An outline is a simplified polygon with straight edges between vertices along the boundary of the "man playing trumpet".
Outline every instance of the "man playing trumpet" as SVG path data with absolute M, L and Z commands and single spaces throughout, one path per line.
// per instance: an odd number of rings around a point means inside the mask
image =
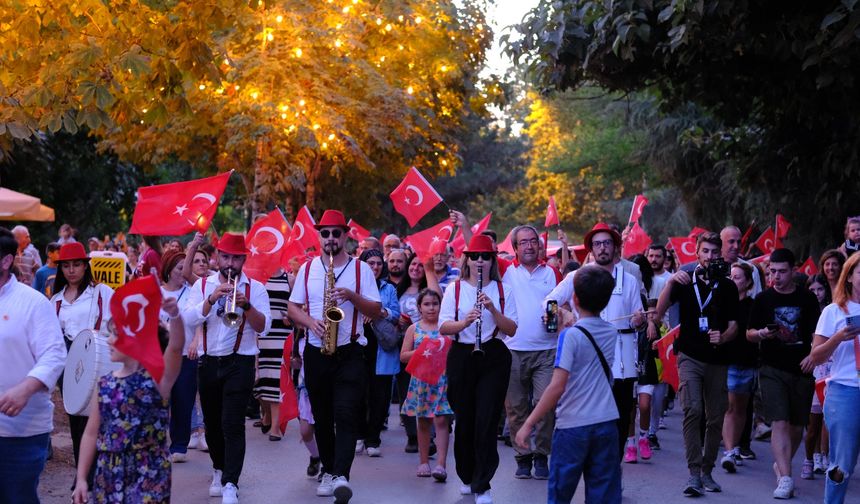
M 214 470 L 209 490 L 209 496 L 222 496 L 222 504 L 238 504 L 238 480 L 243 466 L 245 451 L 244 413 L 254 383 L 255 373 L 255 357 L 258 353 L 256 334 L 265 334 L 271 326 L 268 292 L 260 282 L 249 278 L 241 272 L 247 253 L 244 235 L 225 232 L 217 245 L 219 273 L 199 279 L 190 290 L 189 307 L 183 317 L 193 326 L 204 324 L 198 347 L 200 358 L 198 383 L 207 441 Z
M 306 263 L 299 271 L 290 297 L 288 314 L 290 319 L 308 329 L 308 343 L 303 354 L 306 384 L 315 423 L 315 433 L 323 469 L 323 478 L 317 490 L 319 496 L 334 496 L 336 503 L 347 503 L 353 494 L 348 482 L 363 411 L 365 383 L 364 349 L 367 343 L 363 330 L 362 317 L 378 318 L 382 310 L 379 292 L 373 272 L 368 265 L 349 256 L 345 250 L 348 228 L 343 213 L 328 209 L 316 226 L 322 247 L 322 256 Z

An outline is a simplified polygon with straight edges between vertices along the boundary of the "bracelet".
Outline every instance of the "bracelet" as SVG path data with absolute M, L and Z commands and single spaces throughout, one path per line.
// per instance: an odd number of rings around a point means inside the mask
M 176 317 L 168 314 L 168 318 L 170 321 L 178 319 L 181 319 L 181 313 L 177 313 Z

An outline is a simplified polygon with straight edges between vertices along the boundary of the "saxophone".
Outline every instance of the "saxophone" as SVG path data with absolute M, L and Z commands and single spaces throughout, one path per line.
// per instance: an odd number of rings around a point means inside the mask
M 324 326 L 324 333 L 321 338 L 322 347 L 321 354 L 326 355 L 333 355 L 337 347 L 338 331 L 339 323 L 344 319 L 345 315 L 344 311 L 337 306 L 332 296 L 336 281 L 333 263 L 333 256 L 330 255 L 329 267 L 327 271 L 326 282 L 323 304 Z

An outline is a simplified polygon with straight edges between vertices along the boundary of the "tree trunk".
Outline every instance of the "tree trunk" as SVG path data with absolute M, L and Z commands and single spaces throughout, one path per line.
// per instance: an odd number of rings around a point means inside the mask
M 321 156 L 317 153 L 314 158 L 309 167 L 306 186 L 306 204 L 313 214 L 317 214 L 317 183 L 321 170 Z
M 265 210 L 265 203 L 262 199 L 263 189 L 263 183 L 265 171 L 265 137 L 260 137 L 257 141 L 255 158 L 254 163 L 254 182 L 253 193 L 249 197 L 251 214 L 252 217 L 257 214 Z

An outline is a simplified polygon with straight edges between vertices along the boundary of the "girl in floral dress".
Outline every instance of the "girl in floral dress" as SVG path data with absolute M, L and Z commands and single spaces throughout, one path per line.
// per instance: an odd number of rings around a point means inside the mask
M 169 422 L 169 394 L 180 372 L 184 337 L 184 329 L 175 297 L 164 300 L 162 308 L 170 316 L 168 341 L 164 354 L 164 371 L 161 382 L 157 383 L 146 369 L 136 360 L 120 352 L 114 345 L 117 338 L 113 321 L 109 325 L 110 361 L 123 363 L 121 369 L 102 376 L 90 404 L 91 411 L 81 444 L 81 458 L 77 470 L 77 480 L 72 501 L 77 504 L 89 503 L 86 477 L 94 460 L 96 468 L 92 499 L 97 503 L 165 503 L 170 501 L 171 471 L 167 441 Z M 164 341 L 167 331 L 159 327 L 159 339 Z
M 406 398 L 400 413 L 417 418 L 417 430 L 420 462 L 416 474 L 419 478 L 432 476 L 439 482 L 443 482 L 447 479 L 446 462 L 449 440 L 449 418 L 453 413 L 447 398 L 447 379 L 444 371 L 437 384 L 431 385 L 413 376 L 410 381 Z M 442 298 L 435 290 L 423 289 L 417 297 L 417 305 L 421 316 L 419 322 L 411 325 L 406 331 L 401 352 L 401 362 L 408 362 L 424 338 L 441 339 L 438 320 Z M 435 426 L 437 449 L 437 464 L 431 473 L 429 463 L 429 451 L 431 431 L 431 425 Z

